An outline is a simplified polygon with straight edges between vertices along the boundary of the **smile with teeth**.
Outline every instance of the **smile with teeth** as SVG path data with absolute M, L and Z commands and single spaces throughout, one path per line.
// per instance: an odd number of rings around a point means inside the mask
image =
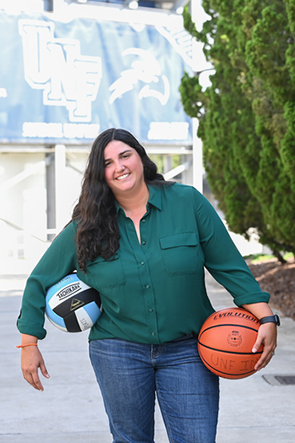
M 122 175 L 118 177 L 117 176 L 117 180 L 122 180 L 126 178 L 131 174 L 129 173 Z

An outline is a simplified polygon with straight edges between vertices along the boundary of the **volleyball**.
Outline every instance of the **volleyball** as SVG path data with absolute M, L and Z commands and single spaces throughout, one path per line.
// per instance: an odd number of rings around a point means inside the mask
M 252 350 L 256 340 L 258 331 L 260 324 L 259 320 L 247 310 L 240 308 L 229 308 L 215 312 L 209 316 L 202 326 L 198 338 L 198 348 L 200 357 L 207 368 L 220 377 L 231 379 L 239 379 L 247 377 L 255 373 L 254 367 L 263 352 L 263 346 L 254 354 Z
M 90 328 L 94 325 L 101 314 L 100 306 L 101 304 L 99 292 L 87 285 L 78 278 L 77 274 L 70 274 L 48 289 L 46 297 L 46 303 L 45 312 L 50 322 L 59 329 L 66 332 L 79 332 L 84 331 Z

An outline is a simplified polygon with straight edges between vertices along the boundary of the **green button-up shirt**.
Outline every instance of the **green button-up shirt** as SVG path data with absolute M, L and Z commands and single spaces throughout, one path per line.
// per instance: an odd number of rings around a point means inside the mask
M 207 295 L 204 279 L 204 267 L 223 285 L 234 298 L 234 302 L 239 306 L 247 303 L 268 302 L 269 294 L 262 291 L 231 239 L 222 221 L 208 201 L 195 188 L 185 185 L 175 184 L 169 187 L 149 186 L 149 199 L 146 213 L 140 221 L 140 243 L 132 220 L 126 216 L 122 208 L 118 207 L 118 221 L 120 233 L 120 247 L 113 261 L 106 261 L 100 257 L 88 263 L 86 274 L 79 271 L 76 259 L 75 223 L 69 224 L 53 242 L 29 277 L 24 294 L 21 315 L 17 323 L 20 332 L 36 336 L 41 339 L 45 337 L 44 320 L 44 313 L 46 290 L 66 275 L 76 270 L 80 279 L 100 292 L 104 311 L 90 332 L 89 339 L 120 338 L 136 342 L 160 344 L 193 332 L 197 333 L 205 319 L 214 311 Z

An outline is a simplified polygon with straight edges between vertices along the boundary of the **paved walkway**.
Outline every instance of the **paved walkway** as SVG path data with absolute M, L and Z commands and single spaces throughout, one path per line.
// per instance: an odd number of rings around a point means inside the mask
M 19 363 L 19 350 L 14 347 L 20 342 L 20 336 L 15 325 L 20 306 L 22 290 L 24 286 L 25 276 L 20 275 L 0 276 L 0 399 L 1 403 L 0 426 L 0 443 L 111 443 L 107 421 L 101 398 L 87 354 L 87 333 L 75 334 L 66 334 L 48 324 L 48 337 L 40 345 L 51 379 L 44 381 L 45 392 L 37 392 L 23 380 Z M 279 345 L 275 356 L 267 368 L 248 378 L 240 380 L 221 380 L 221 399 L 217 443 L 248 443 L 255 441 L 262 443 L 295 443 L 295 385 L 282 385 L 276 380 L 275 375 L 295 375 L 295 322 L 288 318 L 282 318 L 282 325 L 279 330 Z M 208 276 L 207 284 L 210 297 L 215 308 L 220 309 L 232 305 L 230 296 Z M 156 409 L 155 443 L 164 443 L 168 442 L 159 410 Z

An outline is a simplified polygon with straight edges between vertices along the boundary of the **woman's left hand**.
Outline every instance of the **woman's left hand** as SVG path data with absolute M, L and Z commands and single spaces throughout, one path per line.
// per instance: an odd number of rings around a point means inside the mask
M 257 339 L 253 347 L 252 353 L 256 353 L 262 344 L 263 346 L 263 351 L 260 358 L 253 369 L 257 370 L 257 371 L 265 367 L 270 361 L 275 353 L 275 350 L 277 346 L 277 326 L 273 323 L 265 323 L 259 327 Z

